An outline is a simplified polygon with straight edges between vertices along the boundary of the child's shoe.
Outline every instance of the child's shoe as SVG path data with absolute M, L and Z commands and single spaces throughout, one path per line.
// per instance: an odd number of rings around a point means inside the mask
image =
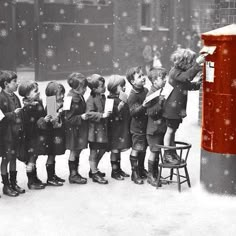
M 72 173 L 69 177 L 69 183 L 72 184 L 86 184 L 87 182 L 87 180 L 88 179 L 84 178 L 76 173 L 73 175 Z
M 55 180 L 57 180 L 59 182 L 64 183 L 65 181 L 65 179 L 58 177 L 55 173 L 54 176 Z
M 130 177 L 130 175 L 126 173 L 121 169 L 119 169 L 119 174 L 124 177 Z
M 180 162 L 177 160 L 173 158 L 175 157 L 173 157 L 171 152 L 167 150 L 166 151 L 165 149 L 163 158 L 165 163 L 174 165 L 178 165 Z
M 115 171 L 114 169 L 111 173 L 111 177 L 117 180 L 124 180 L 124 179 L 123 175 L 122 177 L 119 170 Z
M 30 190 L 40 190 L 45 188 L 45 185 L 39 184 L 35 182 L 35 180 L 34 173 L 32 172 L 27 172 L 28 181 L 27 185 Z
M 54 178 L 55 170 L 55 165 L 51 164 L 47 164 L 46 167 L 48 179 L 47 180 L 47 186 L 53 186 L 58 187 L 56 186 L 61 186 L 64 184 L 61 182 L 57 181 L 55 177 Z
M 17 185 L 16 177 L 17 175 L 17 171 L 10 171 L 10 182 L 12 189 L 20 194 L 21 194 L 25 193 L 25 189 L 24 189 Z
M 52 179 L 47 179 L 47 186 L 55 186 L 56 187 L 63 186 L 63 183 L 58 181 L 53 177 Z
M 107 175 L 105 173 L 98 170 L 98 172 L 97 172 L 101 177 L 105 177 Z M 89 178 L 92 178 L 92 174 L 93 175 L 91 170 L 90 168 L 89 174 Z
M 104 179 L 99 173 L 100 172 L 95 172 L 97 173 L 92 174 L 92 178 L 93 182 L 96 182 L 100 184 L 108 184 L 108 180 Z
M 12 189 L 12 188 L 9 182 L 8 175 L 7 173 L 6 175 L 2 175 L 3 189 L 3 194 L 4 194 L 11 197 L 15 197 L 19 196 L 19 193 Z

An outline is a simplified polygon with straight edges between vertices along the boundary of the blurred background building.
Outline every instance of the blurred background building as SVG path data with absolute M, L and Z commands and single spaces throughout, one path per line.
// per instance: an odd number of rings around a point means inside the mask
M 229 0 L 111 0 L 19 0 L 15 1 L 9 0 L 0 0 L 0 69 L 8 69 L 34 71 L 36 80 L 64 79 L 67 74 L 73 71 L 79 71 L 85 74 L 97 73 L 106 74 L 118 73 L 124 75 L 128 67 L 136 65 L 147 65 L 152 62 L 153 56 L 157 51 L 163 65 L 169 69 L 171 65 L 169 61 L 170 54 L 178 47 L 188 47 L 198 52 L 201 47 L 200 33 L 232 23 L 236 21 L 236 0 Z

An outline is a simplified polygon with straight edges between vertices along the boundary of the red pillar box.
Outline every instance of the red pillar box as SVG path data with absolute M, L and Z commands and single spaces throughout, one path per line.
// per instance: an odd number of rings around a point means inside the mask
M 206 61 L 204 67 L 203 96 L 203 109 L 202 132 L 201 166 L 201 172 L 200 177 L 201 181 L 207 190 L 211 192 L 229 194 L 236 194 L 236 24 L 233 24 L 202 34 L 202 38 L 204 41 L 204 47 L 200 52 L 207 52 Z

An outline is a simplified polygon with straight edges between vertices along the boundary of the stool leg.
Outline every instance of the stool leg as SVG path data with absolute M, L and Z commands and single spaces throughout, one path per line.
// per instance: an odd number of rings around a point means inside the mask
M 159 186 L 159 184 L 161 180 L 159 179 L 161 179 L 162 167 L 160 167 L 157 179 L 157 189 Z
M 176 168 L 177 173 L 177 177 L 178 187 L 179 192 L 181 192 L 181 188 L 180 179 L 179 168 Z
M 186 166 L 183 168 L 185 169 L 185 173 L 187 181 L 189 187 L 191 187 L 190 179 L 189 176 L 188 171 Z
M 173 178 L 173 168 L 171 168 L 170 173 L 170 180 L 174 179 Z

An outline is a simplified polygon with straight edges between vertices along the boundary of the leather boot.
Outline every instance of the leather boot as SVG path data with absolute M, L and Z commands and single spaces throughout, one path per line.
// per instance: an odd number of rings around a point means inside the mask
M 34 172 L 27 172 L 28 181 L 27 185 L 30 190 L 40 190 L 45 188 L 46 187 L 42 185 L 35 182 Z
M 148 174 L 148 172 L 144 167 L 145 158 L 146 152 L 140 152 L 138 155 L 138 162 L 139 172 L 140 178 L 145 179 L 147 178 Z
M 130 177 L 130 175 L 125 172 L 121 169 L 120 160 L 121 162 L 120 154 L 119 152 L 119 156 L 117 162 L 119 163 L 117 163 L 120 175 L 124 177 Z
M 37 183 L 39 185 L 43 186 L 45 188 L 47 184 L 42 182 L 38 177 L 37 174 L 37 169 L 36 166 L 33 170 L 34 178 L 35 183 Z
M 78 172 L 79 164 L 79 156 L 77 157 L 75 157 L 75 165 L 77 166 L 75 166 L 77 173 L 77 174 L 83 181 L 87 183 L 87 178 L 84 177 L 80 175 L 79 170 Z
M 3 190 L 3 194 L 4 194 L 11 197 L 15 197 L 19 196 L 19 193 L 12 189 L 12 188 L 9 182 L 8 175 L 8 174 L 4 175 L 0 175 L 2 176 Z
M 96 182 L 100 184 L 108 184 L 108 180 L 105 179 L 97 172 L 92 174 L 92 178 L 93 182 Z
M 10 171 L 10 182 L 12 189 L 20 194 L 21 194 L 25 193 L 25 189 L 24 189 L 17 185 L 17 181 L 16 179 L 17 175 L 17 171 Z
M 147 182 L 151 185 L 155 187 L 157 187 L 157 178 L 155 176 L 156 161 L 154 161 L 148 160 L 148 175 Z
M 59 182 L 64 183 L 65 181 L 65 179 L 58 177 L 55 172 L 55 166 L 56 162 L 54 160 L 53 167 L 53 174 L 55 179 Z
M 130 157 L 130 161 L 132 170 L 131 179 L 135 184 L 139 184 L 139 185 L 144 183 L 142 179 L 140 178 L 139 174 L 138 161 L 137 157 L 131 156 Z
M 61 186 L 64 184 L 61 182 L 57 181 L 54 175 L 54 167 L 56 167 L 52 164 L 46 164 L 47 176 L 48 176 L 47 181 L 47 185 L 49 186 L 53 186 L 58 187 L 56 186 Z
M 87 178 L 86 180 L 82 178 L 77 174 L 76 163 L 75 161 L 68 161 L 69 169 L 70 173 L 69 178 L 69 183 L 72 184 L 86 184 L 87 182 Z
M 118 161 L 111 161 L 112 172 L 111 173 L 111 177 L 117 180 L 124 180 L 124 177 L 120 175 L 119 167 L 118 165 Z

